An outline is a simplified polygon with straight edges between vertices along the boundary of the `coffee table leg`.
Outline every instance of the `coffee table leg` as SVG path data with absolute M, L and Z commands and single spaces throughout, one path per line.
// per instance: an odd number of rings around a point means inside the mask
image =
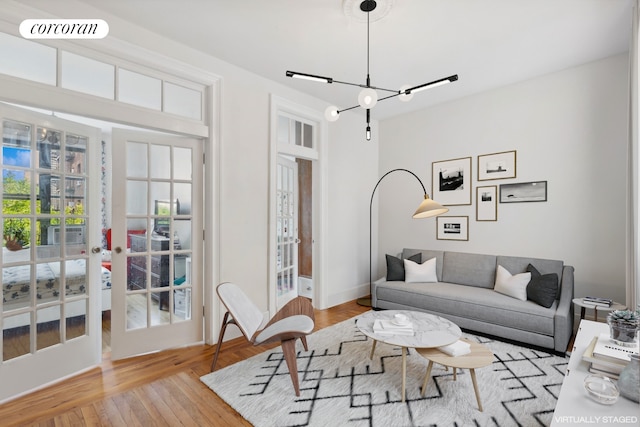
M 424 397 L 426 391 L 426 387 L 429 379 L 430 377 L 431 371 L 433 366 L 433 362 L 430 360 L 428 365 L 424 381 L 423 382 L 421 393 L 421 396 Z
M 370 358 L 372 361 L 373 357 L 377 342 L 378 341 L 374 339 L 372 345 L 372 349 L 370 354 Z
M 402 347 L 402 402 L 405 402 L 405 396 L 406 376 L 406 353 L 407 351 L 406 347 Z
M 470 372 L 474 389 L 479 409 L 482 413 L 483 409 L 481 402 L 479 391 L 476 378 L 475 369 L 470 369 Z

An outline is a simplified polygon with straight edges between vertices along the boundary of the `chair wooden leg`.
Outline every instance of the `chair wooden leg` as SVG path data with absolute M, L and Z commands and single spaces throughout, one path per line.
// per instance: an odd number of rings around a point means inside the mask
M 212 373 L 214 369 L 218 358 L 221 346 L 223 341 L 223 337 L 226 330 L 227 325 L 230 323 L 235 323 L 233 319 L 230 321 L 228 321 L 230 314 L 228 311 L 223 318 L 223 322 L 219 335 L 219 339 L 217 345 L 215 354 L 211 367 L 211 371 Z
M 308 351 L 308 347 L 307 343 L 306 336 L 301 336 L 303 337 L 300 337 L 302 343 L 305 350 L 306 351 Z
M 288 367 L 291 379 L 295 390 L 296 396 L 300 395 L 298 376 L 296 355 L 295 346 L 295 339 L 291 339 L 282 341 L 281 344 L 286 362 Z

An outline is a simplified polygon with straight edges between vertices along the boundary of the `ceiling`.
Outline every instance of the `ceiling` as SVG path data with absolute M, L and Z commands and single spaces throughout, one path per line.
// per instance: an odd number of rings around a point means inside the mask
M 370 24 L 370 67 L 371 85 L 398 90 L 404 84 L 414 86 L 454 74 L 459 74 L 459 81 L 416 94 L 409 103 L 392 99 L 381 102 L 372 110 L 372 119 L 383 119 L 578 65 L 628 51 L 631 29 L 631 13 L 634 0 L 378 0 L 378 8 L 373 13 L 388 12 L 384 17 Z M 367 71 L 367 24 L 359 9 L 360 0 L 84 0 L 98 9 L 260 75 L 344 108 L 357 105 L 358 87 L 304 81 L 285 77 L 285 71 L 290 70 L 332 77 L 337 80 L 365 84 Z M 68 0 L 23 0 L 46 9 L 55 10 Z

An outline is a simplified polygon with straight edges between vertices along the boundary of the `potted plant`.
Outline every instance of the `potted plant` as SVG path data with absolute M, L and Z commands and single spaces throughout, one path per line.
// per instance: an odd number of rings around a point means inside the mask
M 5 220 L 3 234 L 3 239 L 4 239 L 6 248 L 12 251 L 16 251 L 22 249 L 29 241 L 29 235 L 28 224 L 24 224 L 22 219 L 17 219 L 14 218 Z
M 640 311 L 622 310 L 615 310 L 608 315 L 607 319 L 610 329 L 610 336 L 614 343 L 621 346 L 636 346 L 638 342 L 638 330 L 640 330 Z

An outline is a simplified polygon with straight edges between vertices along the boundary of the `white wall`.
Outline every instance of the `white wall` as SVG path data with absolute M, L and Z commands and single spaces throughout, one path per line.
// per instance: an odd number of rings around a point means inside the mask
M 71 1 L 42 5 L 42 9 L 66 18 L 96 16 L 109 22 L 109 36 L 125 41 L 221 77 L 221 101 L 219 189 L 219 250 L 218 258 L 219 270 L 215 281 L 234 281 L 250 294 L 251 299 L 264 311 L 268 306 L 268 242 L 269 138 L 270 96 L 274 95 L 318 111 L 321 116 L 329 103 L 306 95 L 158 35 L 145 31 L 122 20 L 94 9 L 90 5 Z M 363 291 L 362 284 L 368 281 L 365 267 L 361 266 L 361 257 L 368 249 L 368 240 L 359 238 L 368 228 L 368 202 L 361 203 L 362 185 L 370 185 L 377 173 L 378 148 L 376 143 L 364 141 L 364 115 L 348 111 L 335 123 L 330 124 L 327 152 L 325 157 L 328 215 L 323 226 L 326 231 L 323 291 L 327 304 L 333 305 L 361 296 Z M 88 45 L 100 49 L 100 40 Z M 287 64 L 281 64 L 284 75 Z M 39 17 L 35 11 L 29 18 Z
M 431 193 L 431 162 L 472 156 L 473 204 L 468 206 L 451 206 L 448 215 L 469 215 L 469 242 L 436 240 L 435 219 L 412 220 L 411 215 L 419 203 L 420 195 L 419 184 L 409 182 L 414 178 L 397 176 L 380 188 L 378 274 L 384 275 L 384 253 L 396 254 L 404 247 L 430 248 L 468 252 L 559 259 L 575 267 L 575 296 L 596 295 L 625 301 L 625 243 L 627 111 L 628 101 L 628 55 L 620 55 L 403 116 L 383 121 L 380 125 L 380 174 L 395 167 L 405 167 L 419 175 Z M 476 222 L 475 217 L 475 186 L 548 180 L 548 202 L 498 204 L 498 222 Z M 477 155 L 517 149 L 517 178 L 477 182 Z M 418 96 L 430 96 L 428 91 Z M 447 90 L 446 86 L 434 90 Z

